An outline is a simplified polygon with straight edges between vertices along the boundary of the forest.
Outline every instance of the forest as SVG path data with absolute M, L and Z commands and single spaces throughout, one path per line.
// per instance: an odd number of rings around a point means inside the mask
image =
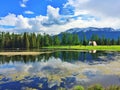
M 41 34 L 31 33 L 25 32 L 20 34 L 5 32 L 0 32 L 0 49 L 17 49 L 15 48 L 23 49 L 38 49 L 42 47 L 52 46 L 56 46 L 63 45 L 63 46 L 68 45 L 82 45 L 86 46 L 90 40 L 95 41 L 96 41 L 98 45 L 120 45 L 120 38 L 119 36 L 117 40 L 113 39 L 105 38 L 104 36 L 101 38 L 97 36 L 99 35 L 95 35 L 93 34 L 90 39 L 87 39 L 85 34 L 84 37 L 80 37 L 76 34 L 64 33 L 63 32 L 61 36 L 57 35 L 54 35 L 52 36 L 48 34 Z

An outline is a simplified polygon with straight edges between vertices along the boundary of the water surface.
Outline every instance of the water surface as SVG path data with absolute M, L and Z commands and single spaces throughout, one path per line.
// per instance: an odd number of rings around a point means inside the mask
M 88 51 L 55 51 L 57 52 L 43 54 L 34 56 L 31 55 L 27 56 L 22 56 L 18 55 L 14 56 L 0 56 L 0 89 L 2 90 L 6 89 L 13 90 L 24 90 L 28 88 L 34 88 L 40 90 L 56 90 L 61 87 L 63 88 L 70 89 L 75 85 L 82 85 L 86 87 L 90 85 L 95 83 L 99 83 L 103 85 L 103 86 L 116 85 L 120 85 L 120 52 L 96 51 L 98 52 Z

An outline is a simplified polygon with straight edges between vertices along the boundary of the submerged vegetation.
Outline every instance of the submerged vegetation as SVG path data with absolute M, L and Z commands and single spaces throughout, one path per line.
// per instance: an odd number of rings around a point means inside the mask
M 76 86 L 72 89 L 77 90 L 84 90 L 84 87 L 80 85 Z
M 115 88 L 115 86 L 111 86 L 110 85 L 119 85 L 120 67 L 120 63 L 119 65 L 120 56 L 119 58 L 120 53 L 119 52 L 97 51 L 97 52 L 93 54 L 93 53 L 77 51 L 56 51 L 52 53 L 45 53 L 40 55 L 32 56 L 31 55 L 25 56 L 20 55 L 12 56 L 0 56 L 1 69 L 0 70 L 0 84 L 1 90 L 9 89 L 13 90 L 12 88 L 17 88 L 16 85 L 20 85 L 20 90 L 41 90 L 39 89 L 48 90 L 87 90 L 88 86 L 93 84 L 95 83 L 99 83 L 105 86 L 110 86 L 107 88 L 102 90 L 115 90 L 117 89 L 112 89 L 110 88 Z M 94 87 L 90 86 L 89 90 L 93 90 L 95 89 L 90 89 Z M 3 86 L 9 84 L 7 88 Z M 73 87 L 76 85 L 82 85 L 84 86 L 79 86 Z M 102 79 L 97 79 L 95 78 L 99 77 Z M 18 83 L 14 85 L 14 83 Z M 13 85 L 15 86 L 11 86 L 13 87 L 10 86 Z M 95 90 L 97 90 L 96 87 Z
M 86 89 L 82 86 L 80 85 L 81 86 L 76 86 L 72 89 L 74 90 L 120 90 L 120 86 L 111 86 L 104 88 L 102 85 L 98 84 L 94 84 L 96 85 L 92 85 L 90 86 Z
M 102 85 L 98 84 L 94 84 L 96 85 L 92 85 L 85 89 L 83 86 L 79 85 L 75 86 L 72 90 L 120 90 L 120 86 L 111 86 L 104 88 Z M 26 90 L 38 90 L 38 89 L 26 87 L 23 88 Z M 56 90 L 68 90 L 65 88 L 61 88 L 61 87 Z M 71 89 L 70 88 L 70 90 L 71 90 Z
M 84 37 L 79 37 L 77 34 L 63 33 L 60 35 L 56 35 L 52 36 L 47 34 L 43 34 L 29 33 L 25 32 L 25 33 L 18 34 L 6 32 L 5 34 L 5 32 L 1 32 L 0 35 L 0 49 L 38 49 L 42 47 L 55 46 L 68 46 L 74 48 L 73 46 L 80 45 L 78 46 L 87 46 L 90 40 L 91 41 L 96 41 L 98 45 L 120 45 L 120 37 L 117 38 L 119 39 L 111 39 L 103 37 L 98 37 L 98 35 L 94 35 L 94 33 L 89 39 L 85 37 L 87 36 L 85 34 Z M 108 48 L 107 46 L 104 48 Z M 84 49 L 86 47 L 82 48 Z M 99 47 L 100 49 L 102 48 L 100 47 Z M 81 48 L 83 47 L 79 47 Z M 75 48 L 76 50 L 76 47 Z M 111 48 L 112 50 L 112 47 Z

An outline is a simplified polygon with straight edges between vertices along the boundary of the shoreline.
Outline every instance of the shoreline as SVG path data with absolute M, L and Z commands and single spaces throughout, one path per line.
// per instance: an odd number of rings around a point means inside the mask
M 52 53 L 50 52 L 34 52 L 30 51 L 32 52 L 28 51 L 30 52 L 23 51 L 21 52 L 0 52 L 1 57 L 2 56 L 6 55 L 4 56 L 10 56 L 23 55 L 34 55 L 32 56 L 37 55 L 38 55 L 46 53 Z

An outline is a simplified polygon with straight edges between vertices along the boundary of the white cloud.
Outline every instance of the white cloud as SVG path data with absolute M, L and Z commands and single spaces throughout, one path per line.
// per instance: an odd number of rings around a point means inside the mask
M 8 14 L 7 16 L 3 17 L 0 18 L 0 25 L 9 25 L 14 26 L 17 19 L 15 14 Z
M 22 2 L 20 2 L 20 6 L 24 8 L 26 7 L 26 3 L 30 0 L 22 0 Z
M 21 15 L 15 16 L 14 14 L 10 14 L 4 18 L 3 17 L 1 21 L 0 19 L 0 23 L 3 23 L 3 20 L 5 25 L 6 25 L 10 24 L 8 25 L 16 26 L 16 28 L 12 29 L 0 29 L 3 31 L 18 32 L 22 32 L 26 31 L 31 32 L 43 32 L 51 34 L 56 34 L 64 31 L 71 28 L 82 27 L 91 27 L 89 26 L 98 27 L 112 27 L 116 28 L 120 27 L 119 25 L 120 21 L 119 19 L 115 18 L 109 18 L 103 19 L 99 21 L 94 20 L 94 18 L 90 21 L 85 20 L 81 20 L 80 18 L 76 20 L 75 19 L 71 19 L 70 22 L 61 25 L 57 24 L 50 25 L 48 28 L 48 26 L 44 26 L 43 24 L 43 20 L 45 22 L 46 19 L 48 22 L 48 18 L 50 17 L 46 16 L 38 16 L 34 18 L 26 18 Z M 7 20 L 6 17 L 10 17 L 10 21 L 9 18 Z
M 34 12 L 30 11 L 26 11 L 23 13 L 28 14 L 34 14 Z
M 31 29 L 32 27 L 29 23 L 29 19 L 22 16 L 23 15 L 18 15 L 20 16 L 17 16 L 17 20 L 15 26 L 19 29 Z
M 47 9 L 47 17 L 46 15 L 47 18 L 42 21 L 42 24 L 45 26 L 50 26 L 54 24 L 59 24 L 60 23 L 59 20 L 60 17 L 59 12 L 59 8 L 53 8 L 52 6 L 48 6 Z
M 23 3 L 20 3 L 20 6 L 24 8 L 25 7 L 27 6 Z
M 68 2 L 63 6 L 66 7 L 68 5 L 73 5 L 71 6 L 78 7 L 79 6 L 80 8 L 80 4 L 82 4 L 88 2 L 90 0 L 68 0 Z
M 57 18 L 59 17 L 59 8 L 53 8 L 53 7 L 49 5 L 47 8 L 47 13 L 48 17 L 51 17 L 54 18 L 52 17 Z
M 47 8 L 47 15 L 45 16 L 37 16 L 33 18 L 30 18 L 24 17 L 21 15 L 16 16 L 15 14 L 8 14 L 7 16 L 0 18 L 0 25 L 4 25 L 15 26 L 15 28 L 13 29 L 9 29 L 1 28 L 2 31 L 9 31 L 22 32 L 26 31 L 31 32 L 43 32 L 51 34 L 56 34 L 64 31 L 71 28 L 77 27 L 81 28 L 82 27 L 105 27 L 120 28 L 120 17 L 119 10 L 116 8 L 119 7 L 118 3 L 119 1 L 117 0 L 113 3 L 113 1 L 114 0 L 109 0 L 110 3 L 108 3 L 110 5 L 107 5 L 107 4 L 108 0 L 104 1 L 101 1 L 101 4 L 100 1 L 90 0 L 69 0 L 69 2 L 63 7 L 67 7 L 67 5 L 71 5 L 71 6 L 75 7 L 75 11 L 74 9 L 75 14 L 73 15 L 64 15 L 64 16 L 59 14 L 60 9 L 59 8 L 55 8 L 49 5 Z M 29 11 L 24 12 L 28 14 L 33 14 L 33 12 Z M 25 3 L 29 0 L 23 0 L 22 4 L 23 3 Z M 110 7 L 114 9 L 109 10 Z M 109 6 L 112 5 L 112 2 L 114 6 Z M 100 6 L 102 9 L 99 10 Z M 93 16 L 92 18 L 88 16 Z M 93 3 L 93 1 L 95 2 L 97 3 Z M 99 20 L 95 19 L 98 18 Z M 103 3 L 104 2 L 105 2 L 107 3 Z M 116 2 L 116 7 L 115 5 Z M 104 4 L 103 6 L 101 5 Z M 95 6 L 92 6 L 93 5 Z M 102 10 L 103 9 L 105 10 Z
M 84 8 L 92 12 L 99 13 L 104 15 L 108 17 L 108 16 L 111 17 L 120 17 L 120 8 L 119 10 L 120 6 L 120 0 L 90 0 L 90 1 L 84 4 L 83 7 Z
M 65 4 L 65 7 L 68 5 L 74 6 L 75 8 L 75 12 L 79 13 L 77 12 L 82 13 L 79 11 L 83 10 L 81 11 L 85 11 L 91 14 L 96 15 L 101 15 L 109 17 L 120 17 L 120 8 L 119 10 L 120 6 L 120 0 L 68 0 L 68 3 Z

